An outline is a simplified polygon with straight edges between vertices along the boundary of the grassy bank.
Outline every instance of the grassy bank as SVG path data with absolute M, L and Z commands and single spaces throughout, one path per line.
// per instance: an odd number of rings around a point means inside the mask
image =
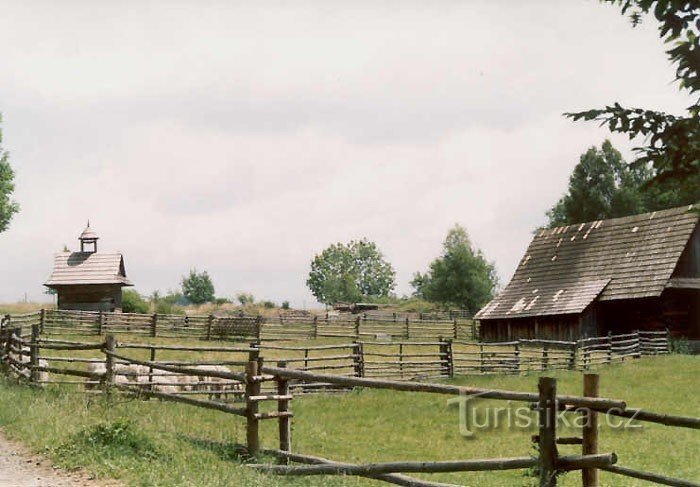
M 57 388 L 36 391 L 4 379 L 0 384 L 0 424 L 10 436 L 51 457 L 58 465 L 68 468 L 84 467 L 95 475 L 120 478 L 128 485 L 261 485 L 265 486 L 330 485 L 376 485 L 373 481 L 350 478 L 280 478 L 261 475 L 240 464 L 237 445 L 246 438 L 243 419 L 178 404 L 134 400 L 116 394 L 113 398 L 91 397 Z M 443 396 L 365 390 L 343 395 L 297 397 L 293 402 L 293 450 L 353 462 L 404 460 L 439 460 L 534 455 L 529 438 L 534 431 L 504 427 L 505 419 L 497 429 L 477 429 L 474 438 L 460 437 L 457 408 Z M 601 395 L 626 400 L 630 406 L 646 408 L 658 412 L 696 416 L 700 415 L 697 387 L 700 357 L 669 356 L 643 359 L 598 369 L 601 374 Z M 604 426 L 601 432 L 601 452 L 616 451 L 622 465 L 698 481 L 700 477 L 697 452 L 700 448 L 700 434 L 696 431 L 646 424 L 641 429 L 621 429 Z M 428 478 L 469 485 L 531 485 L 535 482 L 520 471 L 497 473 L 439 474 Z M 519 377 L 475 377 L 454 379 L 455 383 L 514 390 L 536 391 L 536 375 Z M 580 394 L 581 373 L 564 371 L 555 373 L 561 393 Z M 264 422 L 262 432 L 263 446 L 276 447 L 276 422 Z M 602 473 L 602 485 L 645 485 L 642 482 Z M 563 475 L 561 485 L 580 485 L 580 473 Z M 490 406 L 507 407 L 506 403 L 479 402 L 479 412 Z M 561 446 L 561 454 L 576 454 L 578 447 Z M 571 437 L 578 432 L 573 429 L 561 433 Z

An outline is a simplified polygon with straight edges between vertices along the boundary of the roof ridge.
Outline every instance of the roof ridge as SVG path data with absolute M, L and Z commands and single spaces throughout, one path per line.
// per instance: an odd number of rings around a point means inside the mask
M 599 222 L 616 223 L 624 223 L 638 220 L 643 221 L 645 216 L 663 217 L 686 213 L 691 214 L 691 210 L 700 208 L 700 204 L 691 204 L 677 207 L 659 210 L 651 211 L 643 213 L 618 217 L 582 222 L 578 222 L 559 226 L 540 229 L 537 236 L 541 236 L 542 232 L 551 232 L 550 236 L 554 234 L 555 231 L 558 231 L 564 228 L 574 227 L 582 225 L 587 225 L 596 224 Z

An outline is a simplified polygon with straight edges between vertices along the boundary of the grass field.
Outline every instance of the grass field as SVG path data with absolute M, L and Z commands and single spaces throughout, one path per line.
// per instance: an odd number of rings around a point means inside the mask
M 245 440 L 244 419 L 180 404 L 136 400 L 116 394 L 112 398 L 88 397 L 71 389 L 55 387 L 36 391 L 4 379 L 0 383 L 0 426 L 12 437 L 49 456 L 61 467 L 86 469 L 97 476 L 121 478 L 127 485 L 261 485 L 265 486 L 382 485 L 366 479 L 328 477 L 306 478 L 284 478 L 262 475 L 241 464 L 237 445 Z M 460 437 L 457 406 L 447 404 L 447 396 L 367 390 L 340 395 L 299 396 L 293 402 L 293 451 L 353 462 L 405 460 L 443 460 L 534 455 L 529 439 L 534 430 L 510 429 L 478 430 L 473 438 Z M 598 369 L 601 375 L 601 396 L 627 400 L 628 405 L 663 413 L 700 416 L 697 386 L 700 357 L 675 355 L 631 361 Z M 602 427 L 600 452 L 616 451 L 620 465 L 700 481 L 700 465 L 697 461 L 700 439 L 697 431 L 644 423 L 644 428 L 622 430 Z M 441 474 L 425 478 L 470 485 L 534 485 L 534 479 L 520 471 L 494 473 Z M 536 391 L 537 375 L 524 376 L 455 378 L 452 383 L 513 390 Z M 580 394 L 582 380 L 580 372 L 554 372 L 561 393 Z M 263 446 L 275 448 L 277 439 L 276 422 L 263 422 L 262 435 Z M 642 485 L 646 483 L 602 473 L 602 485 Z M 580 485 L 580 473 L 564 474 L 560 485 Z M 507 407 L 503 402 L 480 401 L 480 411 L 489 406 Z M 580 447 L 560 446 L 561 454 L 575 454 Z M 578 433 L 573 430 L 560 432 L 568 437 Z

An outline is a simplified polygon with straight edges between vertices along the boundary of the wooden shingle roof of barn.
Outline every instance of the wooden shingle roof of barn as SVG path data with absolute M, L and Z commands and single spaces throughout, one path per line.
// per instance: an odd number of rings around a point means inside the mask
M 671 281 L 671 277 L 685 248 L 698 224 L 698 214 L 690 211 L 692 206 L 676 208 L 620 218 L 597 221 L 542 230 L 533 238 L 512 279 L 503 291 L 476 314 L 477 319 L 502 319 L 532 316 L 580 313 L 594 300 L 605 301 L 660 296 L 666 287 L 674 287 L 676 280 Z
M 97 284 L 120 284 L 126 286 L 132 285 L 126 276 L 122 254 L 117 252 L 62 252 L 55 255 L 53 271 L 50 277 L 44 285 L 48 287 L 66 285 Z

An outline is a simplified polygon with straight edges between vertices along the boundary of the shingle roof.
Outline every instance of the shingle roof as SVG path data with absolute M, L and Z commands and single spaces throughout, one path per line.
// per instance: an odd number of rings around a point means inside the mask
M 133 285 L 126 277 L 122 255 L 117 252 L 63 252 L 55 255 L 53 272 L 44 286 L 94 284 L 120 284 L 128 286 Z
M 686 245 L 698 223 L 698 215 L 688 211 L 692 206 L 677 208 L 621 218 L 598 221 L 543 230 L 534 237 L 510 282 L 501 293 L 477 313 L 476 319 L 494 319 L 582 312 L 596 297 L 601 301 L 659 296 L 666 286 Z

